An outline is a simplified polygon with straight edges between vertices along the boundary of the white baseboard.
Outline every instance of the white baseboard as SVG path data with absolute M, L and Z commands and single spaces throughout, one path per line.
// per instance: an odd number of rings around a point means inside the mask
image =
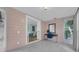
M 38 42 L 42 40 L 37 40 L 30 42 L 26 43 L 26 45 L 32 44 Z

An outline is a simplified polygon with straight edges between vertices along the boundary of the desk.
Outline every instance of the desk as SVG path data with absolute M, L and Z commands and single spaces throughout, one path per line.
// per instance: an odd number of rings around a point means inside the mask
M 53 34 L 53 37 L 57 37 L 56 39 L 56 43 L 58 40 L 58 35 L 57 34 Z M 48 38 L 47 37 L 48 34 L 44 34 L 44 38 Z M 46 40 L 47 40 L 48 39 L 46 39 Z

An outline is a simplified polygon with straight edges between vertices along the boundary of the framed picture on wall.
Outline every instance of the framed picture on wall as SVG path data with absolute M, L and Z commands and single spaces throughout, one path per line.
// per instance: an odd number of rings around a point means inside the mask
M 56 33 L 56 23 L 51 23 L 53 24 L 49 24 L 48 27 L 50 31 L 51 32 Z

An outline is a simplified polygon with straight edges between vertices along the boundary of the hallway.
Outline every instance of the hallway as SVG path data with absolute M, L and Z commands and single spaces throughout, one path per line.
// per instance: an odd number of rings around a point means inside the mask
M 2 17 L 4 17 L 5 24 L 4 25 L 4 31 L 2 31 L 1 27 L 0 29 L 2 33 L 0 33 L 0 37 L 2 38 L 3 37 L 2 41 L 1 39 L 0 42 L 1 40 L 0 47 L 1 47 L 0 51 L 4 51 L 17 52 L 72 52 L 76 49 L 76 51 L 79 45 L 76 43 L 78 43 L 77 36 L 78 38 L 77 33 L 77 28 L 76 30 L 77 23 L 76 25 L 77 21 L 76 22 L 77 18 L 77 15 L 75 15 L 77 11 L 78 8 L 76 7 L 49 7 L 47 9 L 44 7 L 11 7 L 7 8 L 1 8 L 1 10 L 5 10 L 0 12 L 2 13 L 1 16 Z M 55 37 L 54 41 L 59 42 L 57 43 L 53 42 L 49 40 L 42 40 L 45 39 L 52 38 Z M 30 42 L 37 41 L 39 40 L 40 41 L 32 44 L 30 44 Z M 73 41 L 73 47 L 67 44 L 71 43 L 69 44 L 71 44 Z M 51 37 L 48 37 L 48 33 L 49 35 L 51 32 Z M 71 36 L 74 38 L 71 38 L 72 39 L 74 40 L 70 40 L 70 39 Z M 65 21 L 68 21 L 66 25 L 65 22 Z M 69 40 L 64 40 L 64 39 L 68 39 Z M 73 22 L 71 21 L 69 20 L 73 20 Z M 2 26 L 0 23 L 0 27 Z M 2 21 L 3 18 L 1 18 Z M 4 35 L 4 36 L 1 35 L 5 34 Z M 72 34 L 74 35 L 72 36 L 71 34 Z M 7 13 L 3 13 L 5 12 L 6 12 Z M 73 27 L 74 24 L 74 29 Z M 4 14 L 6 15 L 3 15 Z M 70 25 L 67 25 L 68 24 Z M 74 33 L 76 34 L 73 34 Z M 29 45 L 26 45 L 27 44 Z M 73 49 L 74 47 L 74 50 Z
M 75 51 L 66 45 L 53 42 L 52 44 L 52 41 L 48 40 L 50 41 L 46 40 L 42 40 L 42 41 L 28 45 L 21 48 L 20 48 L 13 50 L 9 51 L 12 52 L 73 52 Z

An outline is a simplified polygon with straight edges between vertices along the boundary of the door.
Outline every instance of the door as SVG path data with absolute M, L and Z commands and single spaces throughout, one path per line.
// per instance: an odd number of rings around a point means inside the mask
M 37 22 L 31 19 L 29 19 L 28 22 L 28 30 L 29 42 L 31 42 L 37 40 Z
M 65 22 L 64 27 L 64 35 L 65 39 L 64 37 L 64 42 L 68 44 L 73 44 L 73 20 L 65 20 L 64 24 Z
M 28 16 L 28 18 L 27 25 L 28 23 L 27 28 L 27 33 L 28 33 L 26 37 L 27 37 L 28 41 L 28 42 L 32 42 L 38 40 L 42 39 L 41 38 L 41 21 L 38 20 L 32 17 Z

